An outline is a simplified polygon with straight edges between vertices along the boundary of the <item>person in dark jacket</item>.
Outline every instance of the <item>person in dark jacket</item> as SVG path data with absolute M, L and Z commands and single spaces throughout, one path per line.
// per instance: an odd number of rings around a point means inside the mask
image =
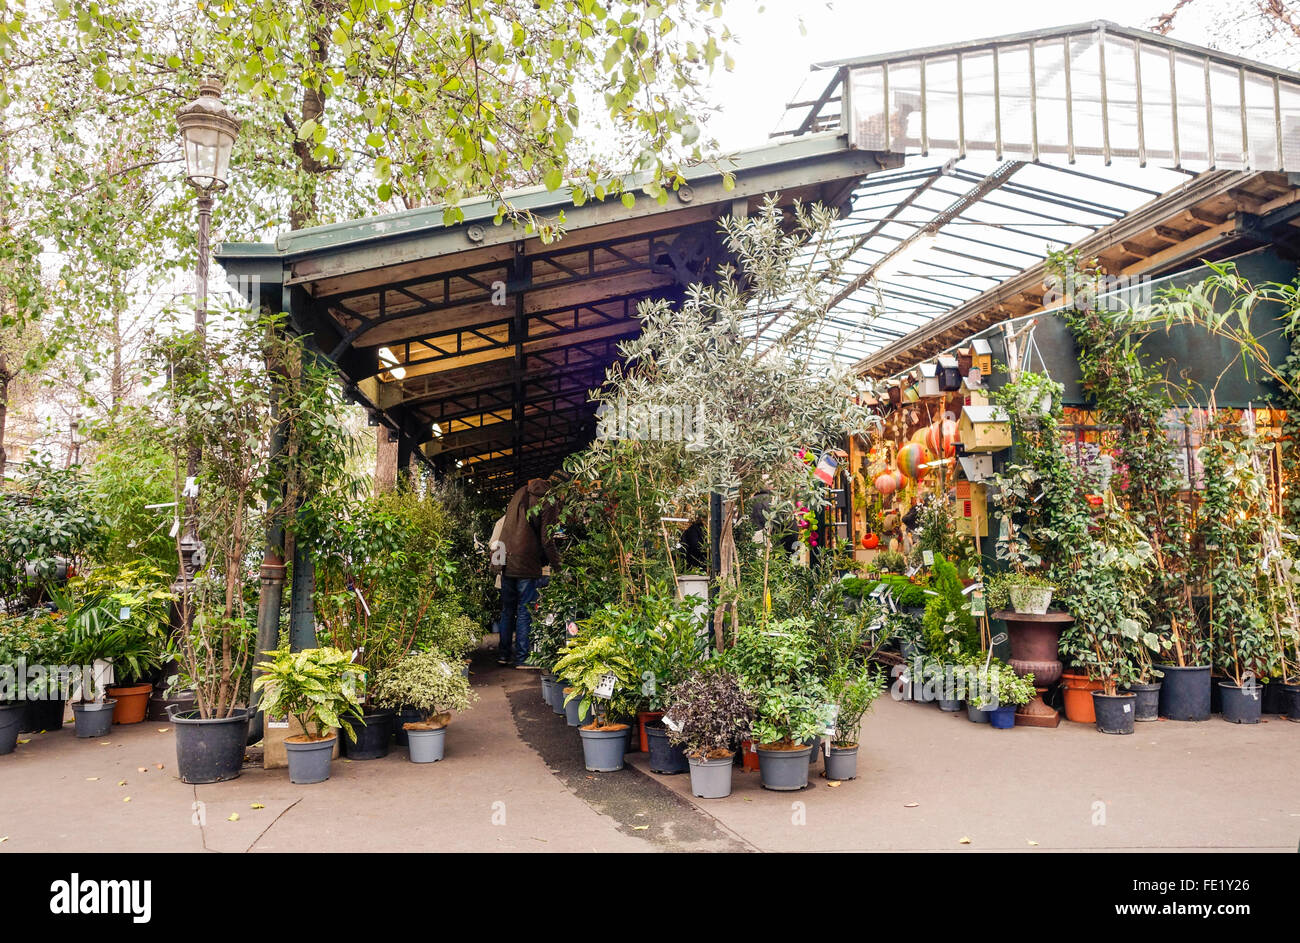
M 544 479 L 532 479 L 515 493 L 506 512 L 499 537 L 505 553 L 501 584 L 502 607 L 498 663 L 523 669 L 530 650 L 529 638 L 533 604 L 537 598 L 544 566 L 559 568 L 559 556 L 552 534 L 557 515 L 554 501 L 545 500 L 551 483 Z

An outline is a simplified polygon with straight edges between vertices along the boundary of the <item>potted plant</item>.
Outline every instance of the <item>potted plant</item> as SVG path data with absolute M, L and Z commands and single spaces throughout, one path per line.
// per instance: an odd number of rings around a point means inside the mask
M 781 791 L 805 789 L 813 745 L 827 730 L 827 691 L 816 670 L 813 648 L 806 623 L 799 619 L 788 619 L 761 625 L 743 626 L 734 645 L 724 656 L 740 677 L 742 685 L 755 699 L 753 738 L 756 742 L 763 788 Z
M 630 725 L 619 719 L 633 717 L 637 702 L 632 692 L 636 686 L 636 674 L 618 639 L 610 635 L 586 635 L 571 644 L 555 665 L 557 676 L 568 682 L 565 705 L 575 704 L 580 717 L 594 719 L 577 725 L 583 746 L 585 768 L 595 773 L 622 770 Z
M 826 778 L 833 781 L 850 780 L 856 777 L 857 761 L 862 720 L 883 690 L 883 678 L 875 667 L 867 663 L 854 665 L 849 662 L 833 673 L 828 684 L 829 701 L 834 707 L 834 731 L 826 748 L 825 767 Z
M 336 739 L 335 728 L 341 729 L 349 736 L 354 735 L 349 717 L 359 718 L 362 711 L 355 692 L 355 671 L 348 654 L 331 646 L 295 651 L 283 648 L 267 653 L 270 659 L 261 663 L 261 673 L 253 680 L 253 689 L 262 693 L 262 707 L 268 716 L 292 716 L 300 725 L 303 732 L 285 740 L 290 781 L 297 784 L 313 784 L 328 780 Z
M 665 723 L 669 739 L 684 750 L 688 762 L 693 795 L 702 798 L 724 798 L 731 792 L 734 751 L 738 743 L 749 736 L 753 715 L 752 697 L 744 691 L 736 675 L 719 667 L 696 670 L 672 687 L 666 697 Z
M 409 655 L 379 674 L 372 689 L 375 704 L 388 708 L 411 707 L 419 714 L 418 719 L 404 723 L 411 762 L 436 763 L 444 757 L 446 729 L 451 719 L 451 711 L 465 711 L 477 697 L 462 672 L 436 650 Z
M 105 692 L 115 703 L 112 722 L 116 724 L 136 724 L 144 721 L 153 686 L 152 677 L 160 665 L 171 609 L 176 597 L 169 589 L 167 575 L 150 561 L 139 561 L 131 564 L 99 566 L 69 583 L 67 598 L 77 598 L 82 618 L 94 618 L 99 626 L 111 626 L 116 632 L 115 641 L 126 646 L 125 650 L 106 655 L 113 664 L 114 683 Z
M 995 659 L 990 659 L 982 663 L 978 662 L 968 667 L 966 686 L 968 706 L 985 714 L 990 725 L 996 729 L 1009 729 L 1015 726 L 1016 711 L 1019 706 L 1030 702 L 1037 694 L 1032 673 L 1021 677 L 1011 666 Z
M 107 684 L 115 673 L 129 681 L 137 680 L 160 665 L 161 631 L 147 624 L 143 626 L 132 619 L 129 607 L 119 607 L 111 600 L 89 598 L 78 601 L 72 590 L 51 590 L 53 597 L 66 618 L 65 641 L 67 663 L 80 667 L 82 680 L 72 706 L 76 736 L 80 738 L 97 738 L 107 735 L 112 725 L 117 699 L 106 696 Z

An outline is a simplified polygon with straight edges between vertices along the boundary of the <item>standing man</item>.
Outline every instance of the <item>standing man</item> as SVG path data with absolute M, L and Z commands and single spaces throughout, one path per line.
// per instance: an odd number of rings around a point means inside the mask
M 529 637 L 532 614 L 531 606 L 537 597 L 544 564 L 558 569 L 559 557 L 551 532 L 556 523 L 556 510 L 553 502 L 544 500 L 551 486 L 546 479 L 534 478 L 515 493 L 505 514 L 499 537 L 505 556 L 501 584 L 502 609 L 500 628 L 499 664 L 522 668 L 530 650 Z

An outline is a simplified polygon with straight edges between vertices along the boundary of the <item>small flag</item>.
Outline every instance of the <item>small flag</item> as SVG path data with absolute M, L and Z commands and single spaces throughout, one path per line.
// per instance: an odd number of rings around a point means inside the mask
M 835 474 L 838 466 L 838 461 L 829 451 L 822 454 L 818 460 L 814 470 L 815 476 L 821 481 L 828 486 L 833 483 Z

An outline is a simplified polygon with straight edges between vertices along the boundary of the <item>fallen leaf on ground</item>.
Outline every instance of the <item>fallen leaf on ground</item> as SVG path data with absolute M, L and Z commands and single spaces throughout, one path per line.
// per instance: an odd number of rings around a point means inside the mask
M 130 802 L 132 797 L 128 796 L 123 798 L 123 802 Z
M 971 839 L 968 837 L 962 837 L 959 841 L 960 844 L 971 844 Z
M 101 741 L 100 740 L 99 745 L 111 745 L 111 741 Z
M 157 728 L 157 732 L 164 733 L 169 732 L 170 728 L 164 727 L 162 728 Z
M 18 745 L 27 744 L 31 742 L 30 738 L 26 739 L 18 739 L 17 741 Z
M 231 822 L 235 822 L 239 821 L 240 817 L 238 813 L 231 813 L 227 820 Z
M 123 786 L 127 785 L 127 781 L 125 780 L 121 780 L 123 781 L 119 781 L 117 785 L 119 786 Z
M 87 781 L 96 782 L 94 781 L 99 781 L 99 777 L 87 777 Z
M 163 763 L 158 763 L 154 765 L 158 770 L 162 770 L 165 768 Z
M 635 825 L 637 826 L 632 826 L 633 830 L 648 830 L 650 826 L 648 825 Z
M 3 843 L 8 841 L 9 840 L 9 836 L 2 836 L 4 837 L 0 837 L 0 843 Z
M 260 810 L 265 808 L 264 804 L 254 802 L 250 804 L 250 808 L 256 810 Z
M 913 808 L 918 807 L 919 803 L 913 802 L 909 802 L 904 804 L 904 808 Z
M 841 785 L 841 781 L 835 780 L 837 781 L 828 781 L 828 787 L 837 787 Z
M 1037 846 L 1040 844 L 1037 842 L 1032 840 L 1028 840 L 1028 845 L 1031 846 Z
M 137 771 L 140 773 L 145 773 L 149 770 L 148 769 L 147 767 L 138 767 Z

